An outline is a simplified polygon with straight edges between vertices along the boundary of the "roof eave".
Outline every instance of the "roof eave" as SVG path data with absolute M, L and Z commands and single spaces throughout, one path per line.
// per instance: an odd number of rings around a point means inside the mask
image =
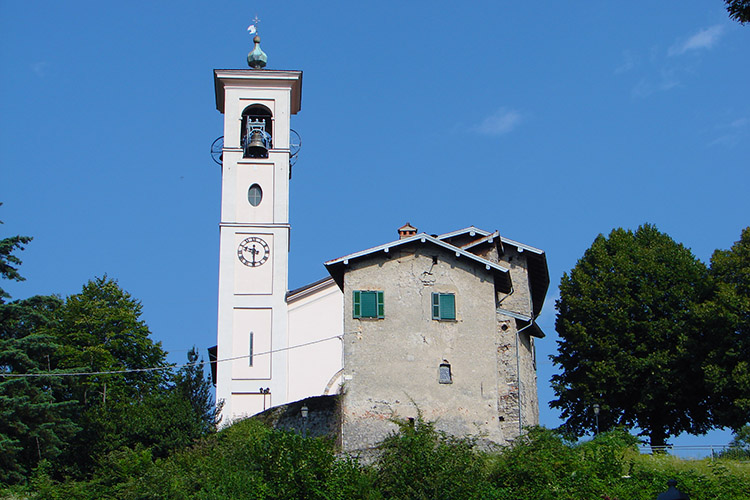
M 402 246 L 414 243 L 431 243 L 444 249 L 455 253 L 456 258 L 467 257 L 478 264 L 484 265 L 487 271 L 494 272 L 495 275 L 503 277 L 500 284 L 510 289 L 511 283 L 510 273 L 508 269 L 490 261 L 452 245 L 425 233 L 420 233 L 413 236 L 368 249 L 329 261 L 324 264 L 333 278 L 343 291 L 343 276 L 347 265 L 351 261 L 371 256 L 381 251 L 385 253 L 389 253 L 391 249 Z
M 247 86 L 247 82 L 266 82 L 278 87 L 281 82 L 287 82 L 284 86 L 288 86 L 291 90 L 291 114 L 296 114 L 301 108 L 302 71 L 296 70 L 234 69 L 214 69 L 214 76 L 216 107 L 219 112 L 224 113 L 224 89 L 227 83 L 231 84 Z

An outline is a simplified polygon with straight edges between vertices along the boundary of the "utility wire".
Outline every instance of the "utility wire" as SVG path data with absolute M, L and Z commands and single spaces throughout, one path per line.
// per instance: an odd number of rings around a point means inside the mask
M 346 332 L 341 334 L 296 345 L 269 351 L 227 358 L 214 361 L 201 361 L 176 365 L 170 365 L 144 368 L 88 372 L 56 372 L 15 374 L 7 373 L 0 373 L 0 377 L 13 378 L 65 377 L 101 375 L 133 373 L 149 372 L 196 366 L 202 366 L 209 363 L 217 363 L 230 361 L 271 354 L 303 347 L 331 340 L 338 338 L 343 340 L 343 335 L 357 332 Z

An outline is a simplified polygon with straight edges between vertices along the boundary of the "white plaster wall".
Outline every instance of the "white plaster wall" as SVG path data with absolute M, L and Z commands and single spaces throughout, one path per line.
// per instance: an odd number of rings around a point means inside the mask
M 299 86 L 299 74 L 253 71 L 226 72 L 223 79 L 224 144 L 220 233 L 220 265 L 219 274 L 217 399 L 224 402 L 222 414 L 224 423 L 262 410 L 270 405 L 288 402 L 287 306 L 285 297 L 288 280 L 288 253 L 290 228 L 288 222 L 289 153 L 288 149 L 292 90 L 292 86 Z M 273 147 L 267 159 L 244 159 L 240 147 L 240 121 L 242 110 L 255 102 L 267 106 L 273 113 Z M 237 245 L 247 236 L 261 236 L 271 247 L 271 257 L 262 266 L 251 268 L 242 264 L 237 257 Z M 248 354 L 248 331 L 262 330 L 263 335 L 256 337 L 256 351 L 274 351 L 265 361 L 252 368 L 226 359 Z M 247 200 L 247 188 L 257 182 L 263 190 L 263 200 L 259 207 L 252 207 Z M 259 394 L 261 386 L 270 392 L 265 395 Z M 259 315 L 252 311 L 265 311 Z
M 341 335 L 343 330 L 343 295 L 337 285 L 332 280 L 326 287 L 289 304 L 288 309 L 289 344 L 291 348 L 288 352 L 289 367 L 288 380 L 288 400 L 293 401 L 312 396 L 323 395 L 328 388 L 330 394 L 335 394 L 338 389 L 334 379 L 342 367 L 342 341 L 338 338 L 329 338 Z M 299 345 L 317 341 L 323 339 L 327 340 L 300 348 L 293 348 Z

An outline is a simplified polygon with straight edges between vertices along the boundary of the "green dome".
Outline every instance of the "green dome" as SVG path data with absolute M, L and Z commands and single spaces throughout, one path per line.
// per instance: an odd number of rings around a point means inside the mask
M 254 69 L 261 69 L 265 67 L 267 62 L 267 55 L 261 50 L 260 45 L 260 38 L 257 34 L 254 38 L 255 48 L 248 54 L 247 61 L 249 66 Z

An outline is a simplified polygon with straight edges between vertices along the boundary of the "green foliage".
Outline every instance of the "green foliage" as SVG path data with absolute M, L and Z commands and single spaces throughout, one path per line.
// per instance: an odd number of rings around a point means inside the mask
M 607 238 L 600 234 L 569 274 L 565 273 L 561 279 L 556 328 L 560 337 L 558 354 L 550 357 L 563 370 L 551 379 L 557 398 L 549 405 L 561 409 L 567 431 L 579 436 L 596 428 L 591 406 L 596 402 L 602 407 L 599 420 L 602 430 L 618 426 L 637 426 L 650 436 L 651 445 L 662 446 L 668 436 L 685 432 L 700 433 L 711 427 L 709 410 L 706 404 L 707 393 L 697 352 L 690 350 L 693 339 L 700 333 L 695 318 L 696 305 L 702 301 L 708 290 L 708 273 L 706 268 L 690 251 L 650 225 L 643 225 L 634 232 L 615 228 Z
M 176 431 L 155 429 L 165 416 L 167 422 L 173 422 L 176 415 L 184 415 L 177 402 L 168 400 L 169 371 L 165 369 L 120 373 L 78 376 L 65 378 L 66 400 L 76 400 L 77 425 L 82 429 L 71 442 L 61 459 L 56 462 L 59 472 L 85 478 L 92 473 L 97 459 L 123 446 L 133 446 L 144 438 L 149 446 L 161 439 L 166 440 L 156 452 L 160 454 L 174 446 Z M 89 281 L 79 294 L 69 296 L 56 313 L 54 322 L 46 332 L 57 340 L 58 346 L 51 366 L 61 371 L 77 373 L 130 370 L 167 366 L 165 359 L 166 355 L 159 343 L 152 340 L 147 325 L 140 319 L 142 305 L 106 276 Z M 166 395 L 167 401 L 160 400 Z
M 22 481 L 40 461 L 58 459 L 71 438 L 78 430 L 72 419 L 74 401 L 58 397 L 65 392 L 61 379 L 53 377 L 20 377 L 0 376 L 0 483 L 10 484 Z M 51 336 L 39 332 L 47 327 L 61 304 L 60 298 L 36 296 L 28 299 L 0 305 L 0 369 L 3 374 L 11 375 L 47 372 L 51 358 L 59 347 Z
M 81 293 L 67 297 L 57 316 L 57 320 L 52 332 L 58 339 L 61 346 L 58 355 L 57 364 L 59 368 L 71 371 L 88 372 L 130 370 L 166 366 L 166 354 L 159 343 L 151 340 L 149 328 L 141 318 L 142 305 L 130 295 L 120 288 L 116 281 L 105 276 L 90 281 L 84 286 Z M 168 381 L 168 370 L 150 370 L 138 372 L 81 377 L 70 386 L 76 397 L 87 409 L 111 402 L 128 402 L 163 389 Z
M 125 499 L 207 499 L 222 498 L 245 499 L 330 499 L 373 498 L 369 493 L 372 484 L 365 470 L 354 461 L 335 458 L 331 443 L 317 438 L 303 438 L 295 433 L 272 430 L 256 421 L 244 420 L 199 442 L 194 447 L 148 466 L 146 456 L 124 453 L 112 458 L 111 465 L 100 473 L 100 480 L 87 483 L 91 492 L 97 492 L 105 499 L 109 493 L 113 497 Z M 104 481 L 112 467 L 126 474 L 110 484 Z M 134 471 L 128 476 L 127 470 Z
M 456 438 L 435 430 L 433 423 L 425 422 L 420 415 L 415 422 L 394 421 L 399 427 L 399 431 L 387 437 L 379 446 L 380 455 L 376 464 L 376 486 L 385 498 L 394 499 L 428 499 L 443 498 L 460 499 L 489 498 L 494 494 L 484 469 L 484 457 L 473 450 L 475 443 L 468 439 Z
M 741 238 L 728 250 L 716 250 L 712 256 L 710 271 L 714 286 L 712 296 L 700 307 L 700 315 L 703 327 L 703 334 L 696 341 L 691 350 L 708 353 L 702 365 L 709 391 L 709 402 L 716 426 L 727 426 L 736 430 L 750 422 L 750 226 L 742 231 Z
M 683 460 L 666 455 L 639 455 L 636 446 L 637 440 L 620 429 L 598 435 L 593 440 L 576 444 L 566 441 L 553 431 L 533 427 L 525 436 L 493 458 L 492 480 L 496 483 L 500 498 L 510 500 L 579 500 L 584 498 L 622 500 L 652 500 L 667 489 L 667 480 L 676 479 L 680 490 L 689 494 L 691 498 L 720 498 L 724 500 L 737 500 L 750 498 L 750 465 L 727 461 L 695 460 Z
M 213 432 L 218 422 L 220 414 L 220 408 L 215 405 L 211 389 L 211 382 L 204 370 L 205 363 L 199 357 L 197 349 L 193 347 L 187 354 L 188 364 L 180 369 L 175 376 L 174 382 L 175 388 L 181 398 L 190 403 L 196 423 L 203 435 Z
M 739 460 L 750 460 L 750 425 L 745 425 L 737 431 L 733 439 L 728 448 L 720 453 L 720 457 L 725 458 Z
M 595 441 L 576 446 L 565 441 L 558 433 L 542 428 L 530 428 L 527 433 L 497 458 L 491 479 L 499 486 L 502 498 L 546 500 L 562 499 L 597 498 L 611 487 L 613 482 L 620 479 L 626 469 L 626 457 L 634 453 L 635 438 L 622 431 L 615 431 L 597 436 Z
M 731 18 L 743 24 L 750 21 L 750 0 L 724 0 L 728 12 Z
M 22 246 L 30 242 L 33 238 L 26 236 L 14 236 L 0 239 L 0 278 L 17 281 L 22 281 L 25 279 L 20 274 L 16 266 L 20 265 L 21 261 L 17 256 L 13 255 L 13 251 L 25 249 Z M 5 303 L 5 299 L 11 297 L 6 291 L 0 288 L 0 304 Z
M 382 443 L 380 456 L 372 467 L 364 467 L 354 460 L 337 457 L 330 442 L 316 438 L 302 438 L 299 434 L 270 429 L 256 420 L 244 420 L 201 440 L 190 448 L 154 461 L 150 450 L 139 446 L 113 451 L 100 460 L 98 471 L 91 480 L 58 482 L 52 478 L 52 467 L 44 460 L 37 469 L 27 490 L 14 490 L 20 497 L 32 499 L 250 499 L 396 499 L 473 498 L 507 500 L 579 500 L 583 499 L 652 500 L 667 488 L 667 480 L 675 478 L 680 489 L 695 499 L 745 500 L 750 497 L 750 464 L 729 460 L 683 460 L 667 455 L 639 455 L 635 438 L 620 429 L 600 434 L 590 441 L 575 443 L 566 440 L 554 431 L 533 427 L 511 446 L 489 453 L 477 452 L 471 440 L 452 438 L 436 431 L 433 424 L 417 421 L 414 426 L 400 422 L 399 430 Z

